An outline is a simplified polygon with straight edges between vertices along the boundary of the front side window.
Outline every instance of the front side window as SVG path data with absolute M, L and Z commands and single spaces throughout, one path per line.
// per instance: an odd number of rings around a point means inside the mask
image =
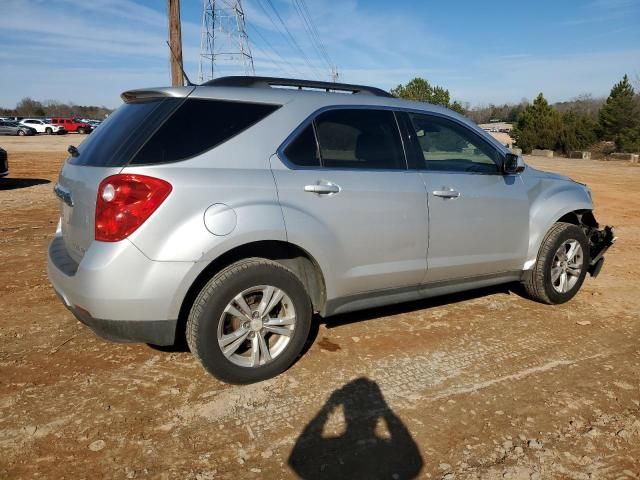
M 428 170 L 479 173 L 499 173 L 501 161 L 499 152 L 467 128 L 453 121 L 431 115 L 408 113 L 414 132 L 424 164 L 419 166 Z
M 319 146 L 322 165 L 326 168 L 387 169 L 406 169 L 406 163 L 397 124 L 393 112 L 385 110 L 355 109 L 340 109 L 327 111 L 317 116 L 314 122 Z

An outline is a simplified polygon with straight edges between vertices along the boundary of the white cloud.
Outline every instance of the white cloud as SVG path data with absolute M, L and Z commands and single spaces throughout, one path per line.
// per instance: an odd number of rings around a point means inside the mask
M 639 49 L 616 50 L 603 40 L 603 52 L 541 55 L 516 44 L 492 56 L 462 43 L 455 34 L 445 37 L 433 32 L 428 23 L 414 15 L 410 8 L 373 8 L 363 1 L 344 0 L 337 2 L 308 2 L 319 33 L 330 55 L 339 68 L 341 81 L 374 85 L 387 90 L 416 76 L 426 77 L 432 84 L 448 87 L 454 98 L 475 103 L 519 101 L 522 96 L 532 97 L 542 90 L 551 100 L 571 98 L 579 92 L 591 92 L 596 95 L 606 94 L 613 83 L 625 73 L 636 74 L 640 53 Z M 88 0 L 84 1 L 0 0 L 2 7 L 0 18 L 0 40 L 4 39 L 5 48 L 0 51 L 3 73 L 0 77 L 0 106 L 13 106 L 21 97 L 52 98 L 113 106 L 119 104 L 119 94 L 125 89 L 169 83 L 169 54 L 166 44 L 166 1 L 157 1 L 159 11 L 131 0 Z M 302 22 L 289 1 L 273 0 L 283 19 L 309 57 L 307 62 L 272 23 L 259 4 L 264 5 L 274 21 L 278 22 L 265 1 L 246 0 L 245 5 L 257 74 L 329 79 L 329 68 L 313 51 Z M 197 82 L 200 24 L 184 17 L 185 7 L 183 3 L 183 53 L 186 71 Z M 629 0 L 595 0 L 581 9 L 584 15 L 626 11 L 638 4 Z M 243 74 L 242 70 L 228 61 L 219 61 L 218 66 L 222 74 Z M 279 55 L 266 46 L 260 35 L 268 39 Z

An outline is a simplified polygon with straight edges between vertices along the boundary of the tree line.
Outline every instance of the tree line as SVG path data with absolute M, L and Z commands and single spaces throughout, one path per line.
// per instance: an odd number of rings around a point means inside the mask
M 51 117 L 55 116 L 89 118 L 102 119 L 113 111 L 103 106 L 90 106 L 76 105 L 72 103 L 65 103 L 54 100 L 39 101 L 26 97 L 19 101 L 14 109 L 0 108 L 0 116 L 7 117 Z
M 477 123 L 487 123 L 492 120 L 506 121 L 514 124 L 512 135 L 518 145 L 526 154 L 535 148 L 556 150 L 567 153 L 573 150 L 582 150 L 587 149 L 602 141 L 614 142 L 616 151 L 625 152 L 640 152 L 640 95 L 634 89 L 626 74 L 621 81 L 615 83 L 607 99 L 595 99 L 588 95 L 583 95 L 567 102 L 559 102 L 551 106 L 541 92 L 531 104 L 525 100 L 517 104 L 493 105 L 472 109 L 455 100 L 451 100 L 449 91 L 442 87 L 432 86 L 425 79 L 417 78 L 390 91 L 397 97 L 412 100 L 423 101 L 448 107 L 469 117 Z

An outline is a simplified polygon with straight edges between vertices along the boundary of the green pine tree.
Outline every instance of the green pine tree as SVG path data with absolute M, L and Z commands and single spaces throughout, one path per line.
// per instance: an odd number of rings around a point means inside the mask
M 391 94 L 402 99 L 425 102 L 446 107 L 462 114 L 464 110 L 461 103 L 457 101 L 451 102 L 450 93 L 447 89 L 437 86 L 433 86 L 424 78 L 416 77 L 404 85 L 399 85 L 395 88 L 390 90 Z
M 533 149 L 554 149 L 561 148 L 560 137 L 562 130 L 562 119 L 560 114 L 552 108 L 544 97 L 541 92 L 536 98 L 532 104 L 527 106 L 520 114 L 515 127 L 512 133 L 516 140 L 518 146 L 528 153 Z
M 635 92 L 626 74 L 622 80 L 614 85 L 608 98 L 599 113 L 599 122 L 598 132 L 601 139 L 611 141 L 615 141 L 618 149 L 622 151 L 632 151 L 637 148 L 640 143 L 640 110 L 637 99 L 635 97 Z

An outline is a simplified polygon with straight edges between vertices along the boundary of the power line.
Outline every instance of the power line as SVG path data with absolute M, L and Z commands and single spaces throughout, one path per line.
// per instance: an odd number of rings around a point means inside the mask
M 332 70 L 335 68 L 334 64 L 328 54 L 321 37 L 318 32 L 305 0 L 291 0 L 293 5 L 303 22 L 303 25 L 309 36 L 312 44 L 318 53 L 320 58 L 324 60 L 329 69 Z
M 316 77 L 317 79 L 321 79 L 322 75 L 311 62 L 294 37 L 271 0 L 266 0 L 279 22 L 279 25 L 274 21 L 272 16 L 266 9 L 261 0 L 257 0 L 257 2 L 269 20 L 280 34 L 281 34 L 287 43 L 300 53 L 303 60 Z
M 260 32 L 258 29 L 249 22 L 247 22 L 248 27 L 257 35 L 262 39 L 268 49 L 280 59 L 280 60 L 273 58 L 266 49 L 263 49 L 257 46 L 256 42 L 254 42 L 254 46 L 267 55 L 271 59 L 274 64 L 285 64 L 289 66 L 298 76 L 304 76 L 296 67 L 295 65 L 285 59 L 284 58 Z

